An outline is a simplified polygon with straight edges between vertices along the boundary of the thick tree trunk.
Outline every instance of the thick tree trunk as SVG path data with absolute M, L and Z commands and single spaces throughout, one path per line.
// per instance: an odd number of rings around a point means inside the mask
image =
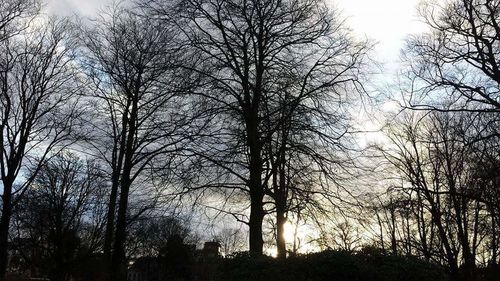
M 464 263 L 462 267 L 462 280 L 467 281 L 473 281 L 477 280 L 476 275 L 476 265 L 474 260 L 470 260 L 468 257 L 468 259 L 464 261 Z
M 8 238 L 10 223 L 12 212 L 12 188 L 13 182 L 4 182 L 2 200 L 2 214 L 0 220 L 0 281 L 5 280 L 5 276 L 7 271 L 8 263 Z
M 249 246 L 251 254 L 258 256 L 263 254 L 263 249 L 262 226 L 265 213 L 263 206 L 263 200 L 264 194 L 261 177 L 262 175 L 262 164 L 260 160 L 260 152 L 251 155 L 252 160 L 250 167 L 250 180 L 249 184 L 251 205 L 249 224 Z
M 263 193 L 260 181 L 260 173 L 259 175 L 259 182 L 260 190 L 254 190 L 250 192 L 251 206 L 249 224 L 249 244 L 250 254 L 257 256 L 263 255 L 263 249 L 262 226 L 265 213 L 263 207 Z M 258 187 L 254 187 L 254 189 L 259 189 Z
M 453 266 L 449 268 L 449 276 L 448 280 L 451 281 L 455 281 L 460 280 L 460 276 L 458 268 L 459 267 Z
M 127 137 L 127 148 L 125 158 L 125 163 L 120 183 L 120 191 L 118 205 L 114 243 L 111 258 L 110 274 L 111 280 L 122 281 L 127 281 L 127 266 L 125 256 L 125 244 L 127 236 L 126 228 L 127 226 L 127 221 L 128 199 L 130 187 L 132 183 L 131 177 L 132 163 L 132 157 L 133 151 L 132 146 L 135 129 L 135 125 L 132 125 L 128 136 Z M 135 119 L 132 117 L 131 124 L 135 124 Z
M 262 153 L 262 145 L 259 137 L 258 112 L 258 106 L 254 105 L 249 111 L 246 119 L 247 143 L 249 150 L 249 156 L 250 160 L 249 165 L 249 181 L 248 185 L 249 189 L 251 204 L 249 223 L 249 246 L 250 254 L 258 256 L 263 255 L 263 249 L 262 226 L 265 213 L 263 208 L 264 188 L 262 184 L 262 179 L 263 165 L 261 151 Z
M 64 259 L 63 255 L 64 255 L 62 247 L 62 241 L 56 243 L 55 259 L 54 260 L 53 269 L 51 275 L 51 281 L 64 281 L 65 279 L 65 274 L 66 269 L 64 266 Z

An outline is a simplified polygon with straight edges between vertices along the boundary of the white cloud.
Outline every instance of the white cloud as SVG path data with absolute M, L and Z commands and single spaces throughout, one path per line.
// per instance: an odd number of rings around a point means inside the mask
M 376 53 L 377 58 L 392 68 L 398 63 L 400 51 L 407 35 L 420 32 L 424 30 L 424 26 L 419 20 L 417 13 L 417 6 L 421 0 L 327 0 L 334 6 L 338 8 L 347 19 L 348 25 L 359 35 L 364 36 L 377 42 Z
M 42 0 L 46 3 L 49 13 L 66 16 L 76 14 L 84 16 L 94 16 L 98 13 L 99 9 L 104 7 L 112 3 L 112 0 Z
M 376 57 L 386 64 L 396 64 L 398 60 L 400 50 L 403 45 L 404 38 L 409 34 L 418 32 L 423 29 L 422 25 L 418 20 L 416 10 L 419 0 L 325 0 L 330 4 L 338 8 L 346 18 L 349 25 L 359 36 L 365 36 L 378 42 L 376 50 Z M 111 4 L 117 0 L 44 0 L 50 13 L 62 15 L 69 15 L 78 14 L 84 16 L 95 16 L 101 8 Z

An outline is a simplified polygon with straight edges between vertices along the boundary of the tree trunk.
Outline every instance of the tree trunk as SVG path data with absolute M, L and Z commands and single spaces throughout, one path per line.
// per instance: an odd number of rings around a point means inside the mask
M 127 269 L 125 261 L 125 249 L 124 249 L 126 238 L 126 226 L 127 224 L 126 217 L 128 206 L 128 197 L 130 185 L 129 181 L 123 181 L 119 198 L 118 211 L 116 223 L 116 230 L 113 249 L 112 254 L 110 272 L 110 279 L 118 281 L 127 281 Z
M 126 136 L 125 148 L 123 156 L 124 161 L 120 184 L 120 191 L 116 224 L 115 238 L 111 262 L 111 280 L 122 281 L 127 281 L 127 266 L 125 258 L 125 245 L 127 234 L 126 230 L 127 224 L 128 199 L 130 187 L 132 184 L 131 176 L 133 164 L 132 165 L 133 160 L 135 137 L 137 127 L 138 107 L 138 93 L 137 90 L 129 100 L 131 104 L 130 117 L 127 121 L 128 127 L 129 129 Z M 140 80 L 136 83 L 140 86 Z
M 249 184 L 251 205 L 249 224 L 249 243 L 250 253 L 253 255 L 259 256 L 263 254 L 263 249 L 262 226 L 265 213 L 263 207 L 263 200 L 264 194 L 262 185 L 261 180 L 261 175 L 262 167 L 256 166 L 254 162 L 254 167 L 251 168 L 250 173 L 250 186 Z
M 455 281 L 459 280 L 460 276 L 459 272 L 458 267 L 454 266 L 451 266 L 449 269 L 449 278 L 447 278 L 451 281 Z
M 113 233 L 115 229 L 114 221 L 115 223 L 116 202 L 118 194 L 118 190 L 120 183 L 120 177 L 122 169 L 123 163 L 125 145 L 127 134 L 127 125 L 129 116 L 129 107 L 131 103 L 131 99 L 128 99 L 126 108 L 122 116 L 122 128 L 119 140 L 114 142 L 114 153 L 117 153 L 118 155 L 114 154 L 112 162 L 112 184 L 107 213 L 107 217 L 105 235 L 104 244 L 103 248 L 105 259 L 109 266 L 111 256 L 111 251 L 113 240 Z
M 390 207 L 391 225 L 391 250 L 393 255 L 397 255 L 398 253 L 397 243 L 396 230 L 397 225 L 396 224 L 396 213 L 395 206 L 391 197 L 390 203 Z
M 287 252 L 286 249 L 285 231 L 286 215 L 286 210 L 288 193 L 286 178 L 286 174 L 285 169 L 286 165 L 285 148 L 285 142 L 284 140 L 281 149 L 280 147 L 280 152 L 278 164 L 279 170 L 279 185 L 276 190 L 275 199 L 277 219 L 276 224 L 277 222 L 277 254 L 279 259 L 286 259 Z
M 261 189 L 256 191 L 251 191 L 251 206 L 249 224 L 249 242 L 250 254 L 257 256 L 261 256 L 263 253 L 263 249 L 262 226 L 264 217 L 263 200 L 263 193 Z M 260 177 L 259 179 L 259 186 L 260 184 Z
M 109 262 L 111 257 L 111 250 L 113 238 L 114 225 L 116 206 L 116 202 L 118 190 L 118 180 L 113 179 L 110 196 L 109 197 L 108 209 L 107 212 L 106 225 L 104 241 L 103 249 L 104 255 L 106 262 Z M 115 175 L 112 176 L 115 177 Z
M 262 183 L 262 177 L 263 165 L 261 153 L 262 152 L 262 148 L 259 136 L 258 115 L 258 106 L 254 105 L 254 107 L 249 110 L 246 120 L 247 132 L 247 143 L 249 150 L 249 156 L 250 160 L 249 167 L 249 189 L 251 204 L 249 223 L 249 246 L 250 254 L 257 256 L 261 256 L 263 253 L 263 249 L 262 226 L 265 213 L 263 206 L 264 191 Z
M 474 260 L 470 260 L 470 258 L 466 258 L 468 259 L 464 261 L 464 263 L 462 267 L 462 280 L 467 281 L 473 281 L 477 280 L 476 275 L 476 267 L 475 262 Z
M 8 238 L 10 223 L 12 212 L 12 188 L 13 182 L 4 182 L 3 192 L 2 199 L 2 214 L 0 220 L 0 281 L 5 280 L 5 276 L 7 271 L 8 263 Z

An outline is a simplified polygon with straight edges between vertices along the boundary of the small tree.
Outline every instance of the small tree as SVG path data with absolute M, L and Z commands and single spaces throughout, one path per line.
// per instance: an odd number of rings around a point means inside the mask
M 394 127 L 389 136 L 390 141 L 384 153 L 389 165 L 395 168 L 392 175 L 401 182 L 398 186 L 405 199 L 401 201 L 404 205 L 391 209 L 391 219 L 395 218 L 392 228 L 397 229 L 406 249 L 406 253 L 411 253 L 412 243 L 423 243 L 417 247 L 427 259 L 437 260 L 447 265 L 453 278 L 464 278 L 464 280 L 472 280 L 476 277 L 477 255 L 481 250 L 489 247 L 483 243 L 490 234 L 483 229 L 489 224 L 486 218 L 494 214 L 487 214 L 489 202 L 479 195 L 481 188 L 477 189 L 477 185 L 485 187 L 480 183 L 485 179 L 478 176 L 485 160 L 486 153 L 490 148 L 477 150 L 476 145 L 471 145 L 464 141 L 470 137 L 477 138 L 477 128 L 486 125 L 472 115 L 461 113 L 434 113 L 426 115 L 406 115 L 405 122 Z M 418 238 L 412 237 L 416 227 Z
M 45 162 L 36 175 L 32 183 L 15 209 L 14 223 L 20 240 L 27 241 L 17 249 L 32 269 L 57 281 L 69 280 L 77 264 L 85 260 L 100 241 L 93 236 L 102 232 L 102 220 L 89 220 L 104 214 L 94 214 L 94 205 L 101 204 L 105 183 L 101 170 L 94 161 L 85 161 L 68 152 L 62 152 Z
M 182 220 L 176 216 L 165 216 L 153 217 L 143 216 L 130 225 L 130 234 L 127 243 L 128 252 L 134 257 L 146 256 L 147 257 L 154 257 L 159 256 L 171 237 L 176 236 L 180 238 L 186 243 L 196 245 L 198 241 L 198 237 L 186 222 L 187 220 Z

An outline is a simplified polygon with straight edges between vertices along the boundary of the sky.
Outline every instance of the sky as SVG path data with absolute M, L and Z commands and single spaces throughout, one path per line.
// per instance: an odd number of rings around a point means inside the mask
M 370 39 L 374 40 L 377 44 L 375 50 L 376 58 L 392 70 L 398 65 L 400 51 L 404 44 L 404 39 L 410 34 L 414 34 L 424 30 L 423 24 L 419 20 L 417 10 L 420 0 L 326 0 L 340 10 L 347 19 L 348 24 L 358 36 L 365 36 Z
M 416 33 L 423 30 L 422 24 L 418 21 L 417 12 L 417 6 L 421 0 L 326 0 L 331 7 L 336 7 L 346 19 L 348 24 L 358 36 L 366 37 L 377 42 L 375 49 L 375 58 L 385 66 L 385 70 L 390 72 L 394 71 L 397 67 L 401 47 L 403 47 L 404 38 L 409 34 Z M 70 15 L 77 14 L 90 17 L 95 16 L 100 8 L 111 3 L 114 0 L 44 0 L 47 4 L 48 10 L 52 13 L 63 15 Z

